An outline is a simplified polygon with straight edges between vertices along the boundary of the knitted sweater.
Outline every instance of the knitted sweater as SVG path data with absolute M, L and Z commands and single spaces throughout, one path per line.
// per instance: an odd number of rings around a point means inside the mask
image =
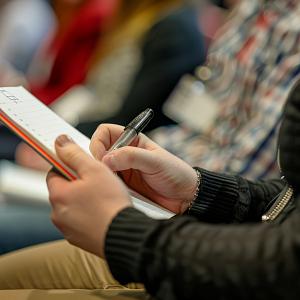
M 300 292 L 300 258 L 299 254 L 300 242 L 299 236 L 300 228 L 299 189 L 300 183 L 298 158 L 299 154 L 300 102 L 300 85 L 299 83 L 290 95 L 286 106 L 279 139 L 280 154 L 279 159 L 283 173 L 294 188 L 296 196 L 290 198 L 275 220 L 265 223 L 260 222 L 262 215 L 271 210 L 278 201 L 284 199 L 287 184 L 286 179 L 252 182 L 237 176 L 219 174 L 199 169 L 202 175 L 199 194 L 188 215 L 175 217 L 165 221 L 154 220 L 132 208 L 128 208 L 120 212 L 113 220 L 106 237 L 106 258 L 113 274 L 122 284 L 133 281 L 144 283 L 147 291 L 158 299 L 194 299 L 198 297 L 202 299 L 298 299 Z

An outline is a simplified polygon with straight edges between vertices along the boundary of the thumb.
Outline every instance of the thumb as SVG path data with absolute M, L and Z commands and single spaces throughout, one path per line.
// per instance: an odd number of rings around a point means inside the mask
M 158 171 L 160 163 L 159 164 L 160 158 L 151 151 L 145 149 L 137 148 L 139 147 L 126 146 L 113 151 L 109 153 L 103 157 L 103 162 L 113 171 L 121 171 L 131 169 L 135 169 L 144 172 L 150 173 Z
M 85 175 L 88 171 L 88 170 L 92 165 L 94 160 L 68 136 L 66 135 L 60 135 L 55 142 L 55 146 L 56 152 L 59 158 L 69 167 L 73 170 L 81 177 Z

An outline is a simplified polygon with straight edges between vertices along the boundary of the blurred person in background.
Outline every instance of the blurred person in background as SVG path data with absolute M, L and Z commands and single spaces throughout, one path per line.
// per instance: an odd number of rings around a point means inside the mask
M 91 59 L 96 51 L 97 46 L 101 44 L 101 38 L 110 21 L 115 8 L 116 0 L 52 0 L 51 3 L 57 19 L 57 25 L 44 39 L 43 44 L 34 58 L 27 73 L 23 77 L 17 76 L 10 76 L 1 82 L 0 77 L 0 85 L 16 85 L 20 84 L 24 85 L 38 98 L 47 105 L 49 105 L 70 88 L 76 84 L 82 83 L 85 79 L 91 65 Z M 0 158 L 13 160 L 15 157 L 15 149 L 20 141 L 4 128 L 0 128 L 1 137 L 0 144 Z M 39 27 L 39 20 L 35 20 L 34 27 Z M 17 72 L 12 68 L 8 71 L 12 74 Z M 20 11 L 21 16 L 24 11 Z
M 52 5 L 58 20 L 58 25 L 53 35 L 40 52 L 41 52 L 33 63 L 32 70 L 28 77 L 28 88 L 36 97 L 49 106 L 53 102 L 71 87 L 84 81 L 91 67 L 91 60 L 97 48 L 97 45 L 101 45 L 103 35 L 107 28 L 115 12 L 115 8 L 117 0 L 52 0 Z
M 47 37 L 56 25 L 56 18 L 50 4 L 45 0 L 2 0 L 0 3 L 0 79 L 1 85 L 19 83 L 20 76 L 27 73 L 32 60 L 40 46 L 44 41 L 46 35 Z
M 168 124 L 175 123 L 162 113 L 162 105 L 176 85 L 182 75 L 193 72 L 197 65 L 202 64 L 205 59 L 205 47 L 203 35 L 200 30 L 199 13 L 201 9 L 190 4 L 190 1 L 178 0 L 146 0 L 141 1 L 133 0 L 129 1 L 120 1 L 120 7 L 115 26 L 108 38 L 107 47 L 101 50 L 98 56 L 102 56 L 109 50 L 109 55 L 95 68 L 85 87 L 94 95 L 94 103 L 86 113 L 79 118 L 78 129 L 90 137 L 99 123 L 108 122 L 127 124 L 132 117 L 148 107 L 153 108 L 157 116 L 150 125 L 149 129 Z
M 0 3 L 0 86 L 13 85 L 26 85 L 25 75 L 27 74 L 33 59 L 39 49 L 45 40 L 45 37 L 52 33 L 56 24 L 56 18 L 52 9 L 48 2 L 44 0 L 14 0 L 6 1 L 2 0 Z M 4 128 L 0 126 L 0 132 L 1 136 L 0 143 L 0 158 L 13 158 L 14 149 L 20 140 Z
M 24 74 L 24 80 L 28 89 L 43 102 L 48 105 L 54 101 L 72 86 L 83 82 L 90 67 L 90 60 L 93 55 L 97 45 L 100 45 L 102 36 L 108 25 L 115 10 L 116 0 L 51 0 L 51 4 L 57 20 L 56 26 L 52 26 L 48 35 L 44 34 L 43 42 L 33 60 L 26 63 L 32 62 L 30 66 L 27 66 L 28 72 Z M 20 4 L 24 2 L 29 3 L 28 1 L 14 0 L 15 4 L 13 8 L 9 7 L 12 11 L 20 11 L 19 19 L 24 19 L 26 13 Z M 42 27 L 43 23 L 41 19 L 33 19 L 31 22 L 32 27 Z M 0 84 L 14 85 L 19 83 L 7 81 Z M 13 53 L 18 50 L 12 45 L 10 51 Z M 47 2 L 43 0 L 30 1 L 40 3 Z M 27 9 L 35 11 L 35 7 L 33 6 Z M 22 24 L 17 25 L 20 29 Z M 18 32 L 21 36 L 22 31 Z M 22 39 L 26 40 L 26 36 Z
M 188 97 L 177 102 L 177 107 L 172 107 L 175 117 L 180 116 L 181 124 L 177 126 L 162 127 L 150 134 L 153 139 L 162 146 L 191 164 L 201 166 L 213 171 L 232 173 L 236 173 L 251 179 L 257 179 L 280 176 L 276 161 L 275 147 L 278 125 L 281 118 L 281 111 L 292 85 L 299 76 L 300 72 L 300 45 L 299 41 L 300 27 L 300 2 L 292 0 L 263 1 L 259 0 L 241 0 L 237 3 L 228 20 L 218 33 L 214 42 L 209 51 L 206 65 L 197 70 L 197 81 L 205 85 L 194 98 L 200 99 L 196 101 L 188 101 Z M 195 117 L 191 115 L 180 112 L 185 111 L 194 112 L 198 121 L 197 128 L 193 128 L 189 120 Z M 181 93 L 180 84 L 174 98 Z M 193 84 L 188 91 L 192 94 Z

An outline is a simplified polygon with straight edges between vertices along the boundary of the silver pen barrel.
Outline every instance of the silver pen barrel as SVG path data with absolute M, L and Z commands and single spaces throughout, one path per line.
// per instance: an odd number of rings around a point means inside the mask
M 124 145 L 129 145 L 134 139 L 137 135 L 137 133 L 134 129 L 130 128 L 126 128 L 123 133 L 109 150 L 109 152 L 120 148 L 126 146 Z
M 141 113 L 130 122 L 125 128 L 123 132 L 117 141 L 113 144 L 109 150 L 109 152 L 120 148 L 129 145 L 133 140 L 145 127 L 153 117 L 154 114 L 152 109 L 148 108 L 146 110 Z

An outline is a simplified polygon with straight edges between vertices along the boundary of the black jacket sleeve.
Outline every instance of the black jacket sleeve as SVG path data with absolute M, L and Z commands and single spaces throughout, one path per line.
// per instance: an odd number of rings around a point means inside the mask
M 214 222 L 224 222 L 239 221 L 257 218 L 262 212 L 260 207 L 265 207 L 271 198 L 276 195 L 285 184 L 277 180 L 264 183 L 252 183 L 241 178 L 228 175 L 216 175 L 215 173 L 203 171 L 203 188 L 200 192 L 197 202 L 202 200 L 208 203 L 203 208 L 192 212 L 194 216 L 178 216 L 168 220 L 160 221 L 149 218 L 142 213 L 133 208 L 128 208 L 119 213 L 115 218 L 109 228 L 106 239 L 105 252 L 110 269 L 117 280 L 124 284 L 130 282 L 139 282 L 144 283 L 147 291 L 157 299 L 298 299 L 300 288 L 299 248 L 300 240 L 300 213 L 296 208 L 282 224 L 247 223 L 243 224 L 211 224 L 200 222 L 202 211 L 209 210 L 210 215 Z M 220 211 L 223 206 L 225 213 L 223 220 Z M 239 212 L 240 202 L 243 207 L 243 214 Z M 232 197 L 229 205 L 225 203 Z
M 212 223 L 225 223 L 258 221 L 270 204 L 283 189 L 286 184 L 284 180 L 276 179 L 269 181 L 258 181 L 254 182 L 246 180 L 240 177 L 226 174 L 219 174 L 199 168 L 201 175 L 201 182 L 199 194 L 189 213 L 190 214 L 196 217 L 201 221 Z
M 198 20 L 195 12 L 192 8 L 188 7 L 174 12 L 157 23 L 151 28 L 145 37 L 142 49 L 142 64 L 133 82 L 131 89 L 126 97 L 120 110 L 114 117 L 99 121 L 82 123 L 77 126 L 80 131 L 89 136 L 93 134 L 100 122 L 126 125 L 137 115 L 145 109 L 149 107 L 153 109 L 155 113 L 155 117 L 147 127 L 147 131 L 157 127 L 173 123 L 173 121 L 166 117 L 162 111 L 162 106 L 178 82 L 182 75 L 193 72 L 196 67 L 204 62 L 205 58 L 205 48 L 203 36 L 199 29 Z
M 166 221 L 159 221 L 151 219 L 133 208 L 128 208 L 120 213 L 114 220 L 110 227 L 106 240 L 106 256 L 110 269 L 117 280 L 124 284 L 130 282 L 140 282 L 144 284 L 147 291 L 157 299 L 171 300 L 176 299 L 231 299 L 299 299 L 300 289 L 300 238 L 300 213 L 296 209 L 285 222 L 279 225 L 259 224 L 214 225 L 199 222 L 191 217 L 180 216 Z

